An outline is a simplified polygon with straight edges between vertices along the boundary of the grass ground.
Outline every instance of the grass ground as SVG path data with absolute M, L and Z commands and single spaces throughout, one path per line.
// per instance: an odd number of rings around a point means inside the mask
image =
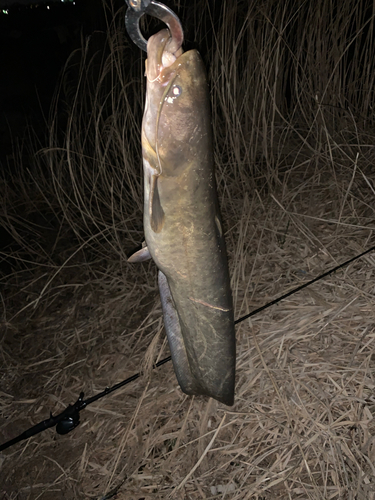
M 48 144 L 32 142 L 23 150 L 13 176 L 1 179 L 0 221 L 12 244 L 2 251 L 0 357 L 0 442 L 6 441 L 75 401 L 82 390 L 87 398 L 142 370 L 144 375 L 122 389 L 82 410 L 80 426 L 65 437 L 50 429 L 1 453 L 1 494 L 4 500 L 42 499 L 216 499 L 375 500 L 374 257 L 372 253 L 237 326 L 237 372 L 235 405 L 230 408 L 203 397 L 187 397 L 179 388 L 170 363 L 156 370 L 151 365 L 169 355 L 153 263 L 129 265 L 125 255 L 142 241 L 142 187 L 140 133 L 144 91 L 143 63 L 139 52 L 126 39 L 121 11 L 104 34 L 88 40 L 68 61 L 51 113 Z M 211 90 L 218 188 L 225 228 L 236 316 L 240 317 L 374 245 L 374 52 L 372 7 L 346 0 L 338 7 L 330 3 L 266 2 L 205 3 L 192 6 L 175 5 L 186 28 L 187 46 L 199 45 L 207 66 Z

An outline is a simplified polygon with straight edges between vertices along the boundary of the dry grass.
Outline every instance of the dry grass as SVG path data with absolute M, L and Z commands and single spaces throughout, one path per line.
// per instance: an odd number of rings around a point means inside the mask
M 82 389 L 87 398 L 143 369 L 146 375 L 81 412 L 81 425 L 66 437 L 49 430 L 0 453 L 1 497 L 5 500 L 48 499 L 244 499 L 375 500 L 374 257 L 373 253 L 237 326 L 237 376 L 235 405 L 230 408 L 202 397 L 189 398 L 180 391 L 170 363 L 154 371 L 151 365 L 168 355 L 156 282 L 156 269 L 152 263 L 129 265 L 124 255 L 142 241 L 142 196 L 140 130 L 144 85 L 141 57 L 125 38 L 122 12 L 115 17 L 99 53 L 92 50 L 101 40 L 91 40 L 70 58 L 51 115 L 49 146 L 30 148 L 30 164 L 20 164 L 12 179 L 1 179 L 0 223 L 12 236 L 12 246 L 2 251 L 0 358 L 0 443 L 73 403 Z M 219 4 L 179 7 L 189 44 L 193 39 L 200 45 L 210 72 L 218 181 L 229 257 L 237 318 L 374 245 L 374 154 L 373 91 L 374 59 L 372 11 L 348 0 L 337 10 L 328 1 L 315 5 L 267 1 L 261 7 L 258 2 L 226 2 L 219 17 Z

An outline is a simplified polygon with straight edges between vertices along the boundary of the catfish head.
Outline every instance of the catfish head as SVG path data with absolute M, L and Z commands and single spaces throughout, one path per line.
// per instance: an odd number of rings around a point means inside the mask
M 180 175 L 188 160 L 202 154 L 208 155 L 211 150 L 211 128 L 208 89 L 204 65 L 198 52 L 194 50 L 183 53 L 181 48 L 175 53 L 169 52 L 168 48 L 171 39 L 168 30 L 164 29 L 150 38 L 147 45 L 147 51 L 148 57 L 146 63 L 147 89 L 146 102 L 142 130 L 143 157 L 155 169 L 154 174 L 174 177 Z M 211 162 L 211 157 L 206 159 Z

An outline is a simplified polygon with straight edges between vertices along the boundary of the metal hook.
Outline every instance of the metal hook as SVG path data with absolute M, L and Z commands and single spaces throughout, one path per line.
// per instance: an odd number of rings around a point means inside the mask
M 168 51 L 175 53 L 181 46 L 183 42 L 183 30 L 179 19 L 175 13 L 165 5 L 155 0 L 125 0 L 129 7 L 126 13 L 125 20 L 126 29 L 130 37 L 135 44 L 144 51 L 147 52 L 147 42 L 140 31 L 139 22 L 140 19 L 145 13 L 164 22 L 168 27 L 171 34 L 171 39 L 168 45 Z

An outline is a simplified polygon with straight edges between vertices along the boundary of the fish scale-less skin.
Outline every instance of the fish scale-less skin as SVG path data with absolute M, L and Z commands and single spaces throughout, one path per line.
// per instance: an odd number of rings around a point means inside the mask
M 228 404 L 233 404 L 235 367 L 235 340 L 233 308 L 225 245 L 222 230 L 213 167 L 212 139 L 208 90 L 204 67 L 198 52 L 190 51 L 181 55 L 168 67 L 162 67 L 163 51 L 169 39 L 168 31 L 164 30 L 148 40 L 147 78 L 147 100 L 142 129 L 142 140 L 145 178 L 144 223 L 145 237 L 148 249 L 157 266 L 167 280 L 159 276 L 159 284 L 162 300 L 165 324 L 177 377 L 183 391 L 189 394 L 205 394 Z

